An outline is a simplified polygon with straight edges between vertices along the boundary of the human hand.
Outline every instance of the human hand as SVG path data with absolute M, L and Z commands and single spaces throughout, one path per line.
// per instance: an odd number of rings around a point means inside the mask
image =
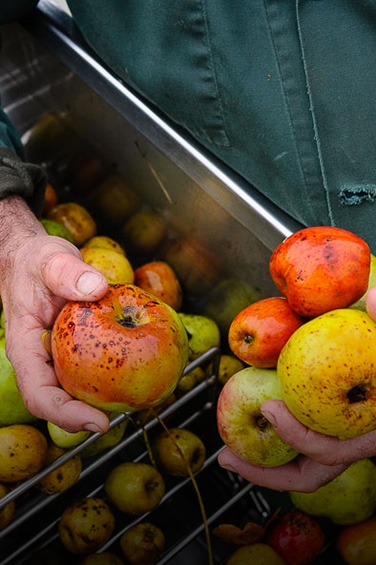
M 103 432 L 108 430 L 109 422 L 106 414 L 82 402 L 73 399 L 60 387 L 52 366 L 50 357 L 42 341 L 42 335 L 51 328 L 57 315 L 67 300 L 78 300 L 93 301 L 99 299 L 106 293 L 108 286 L 106 278 L 93 268 L 83 262 L 80 252 L 76 247 L 64 239 L 48 235 L 37 220 L 33 218 L 22 203 L 17 218 L 26 214 L 26 221 L 20 221 L 16 227 L 12 223 L 12 229 L 0 251 L 1 293 L 5 317 L 6 352 L 16 372 L 18 385 L 27 407 L 34 415 L 54 423 L 72 432 L 83 429 Z

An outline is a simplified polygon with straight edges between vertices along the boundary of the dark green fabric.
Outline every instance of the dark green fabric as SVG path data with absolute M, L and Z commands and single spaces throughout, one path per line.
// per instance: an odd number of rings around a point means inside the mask
M 337 225 L 354 231 L 366 239 L 376 254 L 375 204 L 376 194 L 376 106 L 372 100 L 376 88 L 376 0 L 194 0 L 67 0 L 74 19 L 86 39 L 102 59 L 126 82 L 178 124 L 187 130 L 208 149 L 289 214 L 306 225 Z

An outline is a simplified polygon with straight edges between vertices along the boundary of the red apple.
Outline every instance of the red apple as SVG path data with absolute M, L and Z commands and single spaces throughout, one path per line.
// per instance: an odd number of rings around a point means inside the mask
M 180 283 L 174 271 L 169 264 L 163 261 L 153 261 L 145 264 L 136 269 L 134 274 L 135 278 L 135 284 L 141 288 L 149 292 L 163 301 L 168 304 L 177 311 L 180 309 L 182 302 L 182 291 Z
M 374 565 L 376 562 L 376 517 L 374 516 L 362 522 L 346 527 L 341 530 L 336 540 L 336 546 L 342 558 L 347 565 Z
M 110 286 L 104 298 L 96 302 L 67 302 L 56 319 L 51 333 L 51 346 L 55 372 L 63 388 L 74 397 L 104 410 L 118 412 L 139 410 L 158 405 L 166 399 L 175 389 L 187 363 L 188 355 L 188 343 L 186 331 L 177 313 L 169 306 L 147 292 L 131 284 L 115 284 Z
M 299 510 L 294 509 L 285 513 L 272 522 L 267 531 L 265 540 L 285 561 L 287 565 L 308 565 L 314 562 L 319 556 L 325 544 L 325 536 L 321 527 L 318 522 L 307 514 Z
M 274 250 L 270 260 L 270 273 L 276 285 L 280 291 L 287 299 L 291 308 L 299 314 L 306 317 L 315 317 L 334 309 L 345 308 L 361 298 L 367 289 L 370 270 L 370 249 L 365 241 L 353 233 L 340 228 L 323 226 L 304 228 L 287 238 Z
M 276 368 L 279 355 L 283 347 L 294 331 L 303 324 L 305 320 L 290 308 L 286 298 L 280 297 L 273 297 L 257 301 L 240 311 L 231 324 L 228 336 L 229 345 L 233 353 L 240 359 L 250 365 L 261 368 Z

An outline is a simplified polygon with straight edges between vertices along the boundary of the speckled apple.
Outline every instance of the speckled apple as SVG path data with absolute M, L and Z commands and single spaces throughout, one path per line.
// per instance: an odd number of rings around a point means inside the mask
M 313 318 L 330 310 L 347 307 L 361 298 L 367 289 L 370 270 L 370 249 L 365 241 L 352 232 L 340 228 L 324 226 L 317 226 L 303 229 L 286 238 L 274 251 L 270 259 L 269 267 L 271 276 L 279 290 L 287 299 L 291 308 L 302 316 Z
M 177 313 L 169 306 L 147 292 L 131 284 L 115 284 L 110 286 L 104 298 L 96 302 L 67 302 L 56 319 L 51 333 L 51 343 L 54 368 L 61 385 L 72 396 L 98 408 L 116 412 L 133 411 L 153 407 L 164 401 L 175 389 L 188 360 L 188 341 L 186 331 Z

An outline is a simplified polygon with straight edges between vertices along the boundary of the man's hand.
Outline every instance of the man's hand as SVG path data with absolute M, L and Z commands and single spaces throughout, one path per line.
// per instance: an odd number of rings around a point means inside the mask
M 226 447 L 219 455 L 219 464 L 228 469 L 235 471 L 244 478 L 258 485 L 277 490 L 289 490 L 305 492 L 311 492 L 335 478 L 353 462 L 376 455 L 376 430 L 351 439 L 342 440 L 314 432 L 296 420 L 281 400 L 269 400 L 262 405 L 262 412 L 272 425 L 280 437 L 299 452 L 299 456 L 288 464 L 272 468 L 252 465 L 240 459 Z M 376 321 L 376 286 L 367 293 L 366 300 L 367 312 Z
M 6 352 L 16 372 L 18 385 L 27 407 L 34 415 L 52 422 L 70 431 L 85 430 L 106 432 L 109 425 L 108 417 L 102 412 L 82 402 L 73 399 L 60 387 L 53 369 L 50 358 L 43 343 L 42 336 L 46 331 L 51 329 L 57 315 L 67 300 L 79 300 L 92 301 L 100 299 L 106 293 L 108 286 L 106 278 L 93 268 L 84 263 L 78 249 L 66 240 L 48 235 L 20 197 L 11 197 L 0 202 L 0 287 L 5 317 Z

